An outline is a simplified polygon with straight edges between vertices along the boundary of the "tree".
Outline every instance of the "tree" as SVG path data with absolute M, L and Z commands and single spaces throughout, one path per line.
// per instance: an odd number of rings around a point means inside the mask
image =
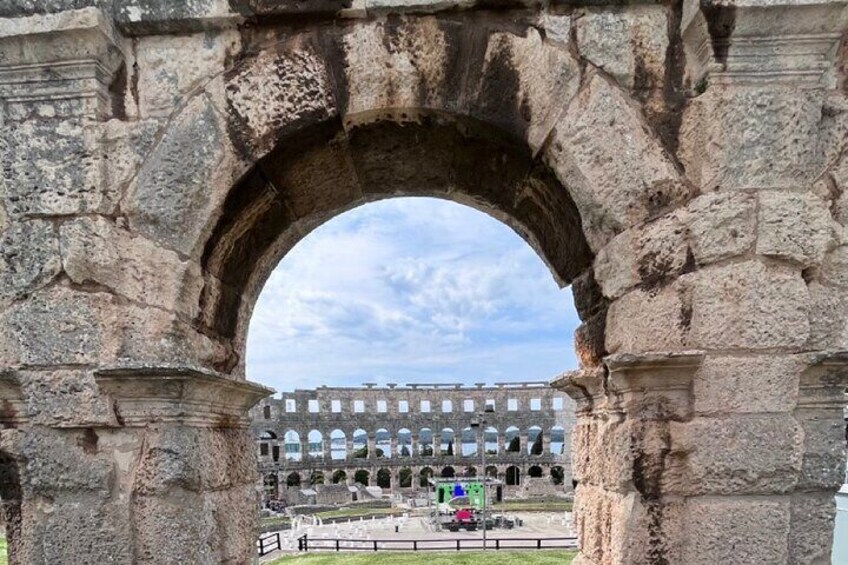
M 454 454 L 453 449 L 453 443 L 454 442 L 450 441 L 447 446 L 446 455 L 451 456 Z
M 511 452 L 520 452 L 520 439 L 517 435 L 510 440 L 510 441 L 506 451 Z
M 531 455 L 541 455 L 543 452 L 543 432 L 539 432 L 536 437 L 531 447 L 530 452 Z

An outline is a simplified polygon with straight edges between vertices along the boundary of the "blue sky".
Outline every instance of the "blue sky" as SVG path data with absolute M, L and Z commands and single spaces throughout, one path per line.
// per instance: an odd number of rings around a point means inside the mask
M 248 335 L 247 352 L 247 377 L 281 391 L 320 386 L 357 386 L 363 383 L 454 382 L 473 383 L 548 379 L 577 365 L 572 346 L 573 331 L 579 323 L 569 289 L 559 289 L 546 266 L 530 247 L 507 226 L 477 210 L 451 202 L 429 198 L 398 198 L 368 204 L 342 214 L 315 229 L 284 257 L 267 282 L 255 308 Z

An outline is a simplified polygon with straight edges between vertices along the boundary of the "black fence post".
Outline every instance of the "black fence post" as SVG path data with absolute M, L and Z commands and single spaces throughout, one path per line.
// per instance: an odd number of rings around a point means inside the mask
M 459 551 L 460 551 L 460 539 L 456 539 L 456 550 Z
M 373 542 L 373 549 L 375 552 L 378 551 L 378 543 L 375 539 Z
M 495 548 L 496 550 L 500 550 L 500 540 L 501 539 L 497 538 L 495 540 L 496 543 Z
M 541 539 L 537 539 L 537 549 L 541 549 Z
M 335 541 L 335 548 L 336 552 L 340 551 L 340 541 L 341 540 L 337 539 Z
M 276 537 L 277 550 L 281 550 L 281 541 L 280 534 L 281 533 L 277 532 L 275 537 Z
M 416 551 L 418 550 L 417 544 L 417 540 L 413 540 L 413 550 Z

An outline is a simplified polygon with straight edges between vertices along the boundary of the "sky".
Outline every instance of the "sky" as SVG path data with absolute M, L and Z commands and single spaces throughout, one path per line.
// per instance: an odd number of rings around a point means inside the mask
M 463 383 L 547 380 L 577 365 L 572 343 L 574 330 L 579 323 L 570 289 L 559 289 L 548 268 L 525 241 L 506 225 L 470 207 L 434 198 L 398 198 L 366 204 L 329 220 L 300 241 L 279 263 L 262 291 L 250 323 L 247 346 L 247 377 L 282 391 L 329 386 L 359 386 L 365 383 Z

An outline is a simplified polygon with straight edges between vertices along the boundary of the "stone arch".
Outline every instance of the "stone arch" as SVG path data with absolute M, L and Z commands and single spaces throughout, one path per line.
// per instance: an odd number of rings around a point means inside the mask
M 551 428 L 550 437 L 550 446 L 549 450 L 552 455 L 562 455 L 565 450 L 565 442 L 566 436 L 564 427 L 560 425 L 556 425 Z
M 330 432 L 330 459 L 337 461 L 346 459 L 348 455 L 347 450 L 346 435 L 342 429 L 335 429 Z
M 463 477 L 470 478 L 476 477 L 477 475 L 477 471 L 476 467 L 472 466 L 467 466 L 463 471 Z
M 451 466 L 446 466 L 442 468 L 440 475 L 443 478 L 454 478 L 456 475 L 455 469 Z
M 538 465 L 533 465 L 528 468 L 527 476 L 531 478 L 540 478 L 544 475 L 542 467 Z
M 467 427 L 462 429 L 460 436 L 460 443 L 459 454 L 464 457 L 470 457 L 478 455 L 477 433 L 475 429 L 470 427 Z
M 392 458 L 391 447 L 391 434 L 386 428 L 380 428 L 375 433 L 375 440 L 374 444 L 375 448 L 375 457 L 380 458 Z
M 432 429 L 428 427 L 419 429 L 419 455 L 425 457 L 430 457 L 434 456 L 434 435 Z
M 604 74 L 584 69 L 563 45 L 547 41 L 533 28 L 517 33 L 495 26 L 470 34 L 442 19 L 420 18 L 385 27 L 365 21 L 344 31 L 333 28 L 291 36 L 282 42 L 251 46 L 251 53 L 181 102 L 142 164 L 122 204 L 133 229 L 181 254 L 199 259 L 203 280 L 197 305 L 189 305 L 203 334 L 215 340 L 203 361 L 220 370 L 242 372 L 244 335 L 254 300 L 274 264 L 306 231 L 331 216 L 360 203 L 397 194 L 442 196 L 477 207 L 513 226 L 537 251 L 560 283 L 566 285 L 589 266 L 593 252 L 618 232 L 689 199 L 690 190 L 637 107 Z M 417 44 L 402 41 L 385 54 L 387 68 L 379 70 L 350 33 L 382 38 L 384 44 L 396 44 L 399 36 L 426 35 L 439 80 L 405 75 L 388 62 L 397 57 L 418 57 Z M 217 147 L 200 155 L 194 152 L 193 141 L 201 138 Z M 254 99 L 258 84 L 275 104 Z M 586 135 L 600 124 L 615 124 L 600 135 Z M 419 85 L 402 95 L 396 87 L 409 81 Z M 596 167 L 597 162 L 616 163 L 614 170 Z M 484 55 L 483 61 L 465 56 L 468 51 Z M 194 278 L 183 287 L 196 291 Z
M 516 426 L 508 426 L 504 433 L 504 449 L 506 453 L 520 453 L 521 451 L 520 429 Z
M 456 434 L 452 428 L 447 427 L 442 429 L 439 435 L 439 455 L 444 456 L 456 456 Z
M 429 481 L 434 475 L 433 469 L 425 466 L 419 472 L 419 486 L 422 488 L 429 488 Z
M 307 437 L 308 455 L 311 457 L 323 458 L 324 454 L 324 440 L 323 435 L 318 429 L 313 429 L 308 432 Z
M 486 452 L 487 455 L 499 455 L 498 429 L 492 426 L 485 427 L 483 434 L 483 448 Z
M 401 488 L 411 488 L 413 485 L 413 470 L 408 467 L 402 467 L 398 472 L 398 486 Z
M 370 472 L 364 469 L 360 469 L 354 472 L 354 482 L 361 484 L 364 486 L 370 486 Z
M 310 478 L 310 486 L 320 485 L 324 485 L 326 483 L 326 479 L 324 471 L 320 470 L 316 470 L 311 473 Z
M 521 484 L 521 473 L 519 467 L 513 465 L 506 467 L 505 474 L 505 482 L 507 486 L 517 486 Z
M 528 428 L 527 443 L 527 455 L 539 456 L 543 455 L 543 431 L 541 427 L 537 425 L 534 425 Z
M 294 430 L 289 429 L 284 433 L 284 456 L 286 460 L 297 461 L 301 461 L 303 457 L 301 450 L 300 435 Z
M 289 487 L 297 487 L 301 486 L 301 475 L 297 472 L 292 472 L 287 475 L 286 480 L 286 485 Z
M 485 473 L 487 477 L 491 477 L 496 478 L 500 476 L 500 474 L 497 467 L 493 465 L 488 465 L 485 470 Z
M 555 486 L 563 485 L 565 480 L 565 472 L 563 466 L 556 465 L 551 467 L 550 474 L 552 484 L 557 485 Z
M 355 459 L 363 459 L 368 457 L 368 434 L 364 429 L 358 428 L 352 432 L 352 451 L 353 449 L 352 457 Z
M 413 457 L 412 448 L 412 432 L 407 428 L 400 428 L 397 433 L 397 457 Z
M 343 470 L 339 469 L 332 473 L 332 484 L 345 484 L 347 481 L 347 473 Z
M 376 474 L 376 486 L 386 489 L 390 489 L 392 486 L 392 474 L 389 468 L 379 468 Z

